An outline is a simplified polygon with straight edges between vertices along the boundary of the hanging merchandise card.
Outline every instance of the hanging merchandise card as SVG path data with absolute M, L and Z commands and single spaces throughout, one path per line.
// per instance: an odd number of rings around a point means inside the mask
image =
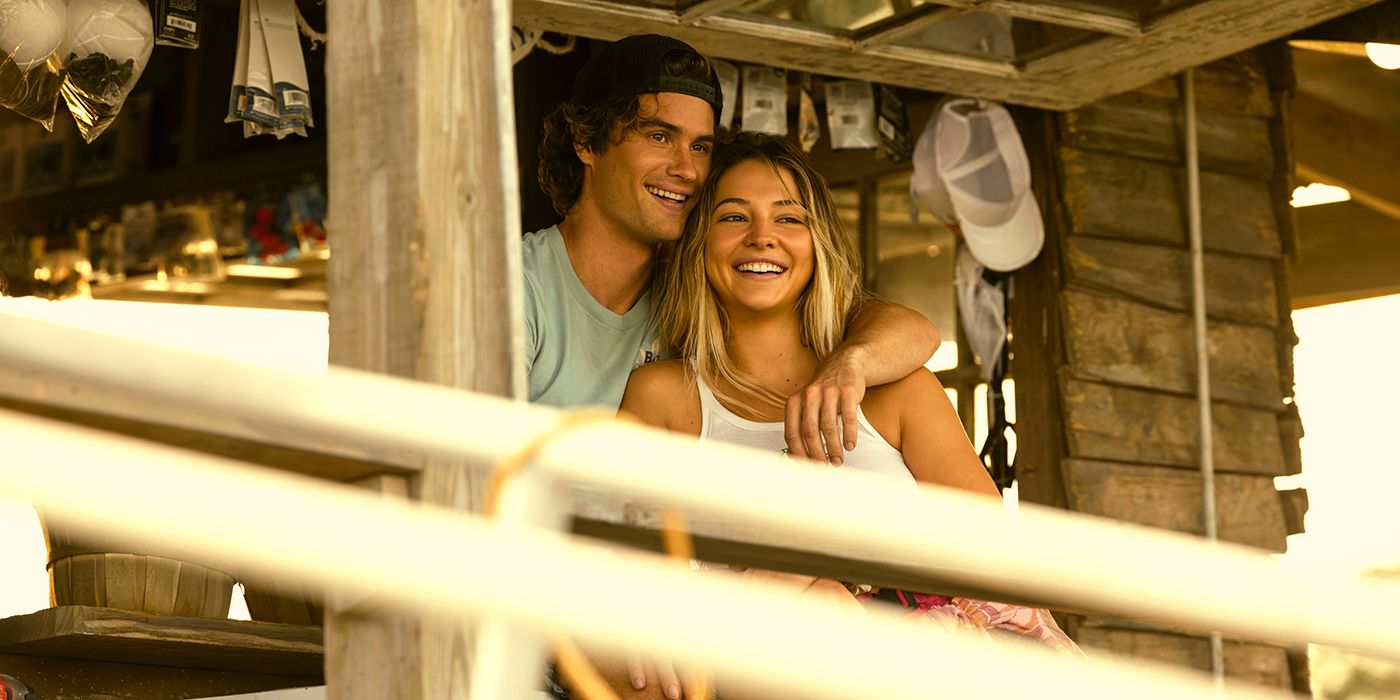
M 249 59 L 250 38 L 249 25 L 249 0 L 241 0 L 235 65 L 230 92 L 228 113 L 225 118 L 225 123 L 235 123 L 240 121 L 247 108 L 246 103 L 247 72 Z
M 812 78 L 810 73 L 802 73 L 800 80 L 798 128 L 799 143 L 805 152 L 810 152 L 820 138 L 820 127 L 815 106 L 811 96 L 812 86 Z
M 751 66 L 744 66 L 742 71 L 743 109 L 741 127 L 744 131 L 759 132 L 777 135 L 787 135 L 787 88 L 786 73 L 783 69 L 765 66 Z
M 879 109 L 877 120 L 880 142 L 879 157 L 897 163 L 907 162 L 912 154 L 912 144 L 907 113 L 904 102 L 898 95 L 895 89 L 886 85 L 879 85 L 878 89 L 879 99 Z
M 259 6 L 261 0 L 247 0 L 249 11 L 247 19 L 248 39 L 248 61 L 245 88 L 246 98 L 240 116 L 246 120 L 271 129 L 277 129 L 279 113 L 273 91 L 273 84 Z M 245 126 L 245 135 L 249 132 Z
M 280 125 L 305 137 L 305 126 L 313 126 L 308 78 L 296 20 L 296 10 L 293 0 L 256 0 L 260 10 L 274 95 L 276 100 Z
M 153 6 L 157 44 L 193 49 L 199 47 L 199 0 L 153 0 Z
M 727 129 L 732 127 L 735 108 L 738 101 L 740 80 L 739 70 L 733 63 L 716 60 L 711 62 L 715 70 L 721 86 L 722 104 L 722 110 L 719 120 L 719 127 Z
M 832 148 L 836 150 L 849 149 L 875 149 L 879 144 L 875 121 L 875 104 L 871 84 L 864 81 L 845 80 L 841 81 L 829 81 L 825 83 L 827 102 L 828 130 L 831 136 Z

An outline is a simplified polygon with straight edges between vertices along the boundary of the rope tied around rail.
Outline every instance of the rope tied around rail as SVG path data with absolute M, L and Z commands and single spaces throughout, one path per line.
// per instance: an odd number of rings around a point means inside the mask
M 501 496 L 509 482 L 521 473 L 551 442 L 572 431 L 585 426 L 620 421 L 641 425 L 641 421 L 631 414 L 600 409 L 584 409 L 565 413 L 557 423 L 535 436 L 517 451 L 499 460 L 491 472 L 485 497 L 484 515 L 489 518 L 496 517 Z M 568 637 L 556 637 L 550 642 L 559 670 L 568 686 L 585 700 L 621 700 L 578 646 Z M 660 515 L 663 544 L 668 556 L 688 567 L 694 553 L 693 541 L 682 513 L 675 508 L 663 508 Z M 710 700 L 711 694 L 706 676 L 701 673 L 698 700 Z

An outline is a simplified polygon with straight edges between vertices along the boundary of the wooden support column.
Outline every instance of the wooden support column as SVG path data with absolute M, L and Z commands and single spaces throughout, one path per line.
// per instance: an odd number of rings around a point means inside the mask
M 327 107 L 330 229 L 333 255 L 328 269 L 331 363 L 498 395 L 523 396 L 518 199 L 509 41 L 510 6 L 505 0 L 341 0 L 328 4 Z M 326 673 L 329 698 L 466 698 L 473 637 L 470 621 L 422 618 L 362 604 L 347 610 L 331 596 L 326 623 Z M 426 502 L 462 509 L 476 509 L 485 485 L 459 463 L 428 459 L 411 485 L 412 494 Z M 375 576 L 375 552 L 365 552 L 365 577 Z M 464 439 L 470 439 L 472 425 L 462 425 Z

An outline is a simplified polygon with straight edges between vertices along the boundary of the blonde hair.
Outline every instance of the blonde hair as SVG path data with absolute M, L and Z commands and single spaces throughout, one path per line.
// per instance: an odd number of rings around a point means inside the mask
M 711 227 L 718 181 L 731 169 L 744 162 L 758 161 L 791 175 L 797 188 L 797 199 L 805 209 L 813 242 L 814 266 L 812 277 L 797 302 L 802 341 L 820 360 L 832 352 L 843 339 L 849 314 L 865 297 L 861 284 L 860 262 L 854 243 L 841 221 L 828 186 L 804 154 L 788 140 L 761 134 L 737 133 L 716 146 L 709 175 L 688 218 L 683 233 L 664 262 L 658 288 L 660 300 L 657 323 L 662 339 L 689 361 L 717 395 L 731 405 L 748 405 L 756 398 L 760 404 L 784 408 L 787 397 L 766 386 L 738 367 L 727 350 L 728 320 L 707 278 L 704 261 L 706 244 Z

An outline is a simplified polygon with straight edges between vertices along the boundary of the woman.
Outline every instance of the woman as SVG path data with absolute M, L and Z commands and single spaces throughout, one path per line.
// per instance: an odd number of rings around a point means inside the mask
M 632 374 L 620 407 L 652 425 L 695 436 L 779 451 L 783 449 L 785 397 L 806 385 L 823 356 L 840 342 L 849 312 L 863 300 L 859 259 L 822 178 L 798 149 L 784 139 L 743 133 L 716 149 L 710 174 L 664 271 L 658 323 L 663 339 L 680 351 L 681 358 L 645 365 Z M 841 468 L 876 472 L 908 484 L 929 483 L 998 497 L 998 491 L 968 441 L 941 384 L 923 368 L 894 383 L 869 389 L 858 410 L 859 440 Z M 980 631 L 996 629 L 1015 632 L 1077 655 L 1078 651 L 1045 611 L 968 599 L 877 590 L 856 595 L 859 600 L 883 599 L 905 607 L 913 615 Z M 834 596 L 849 595 L 840 583 L 783 576 L 779 577 Z

